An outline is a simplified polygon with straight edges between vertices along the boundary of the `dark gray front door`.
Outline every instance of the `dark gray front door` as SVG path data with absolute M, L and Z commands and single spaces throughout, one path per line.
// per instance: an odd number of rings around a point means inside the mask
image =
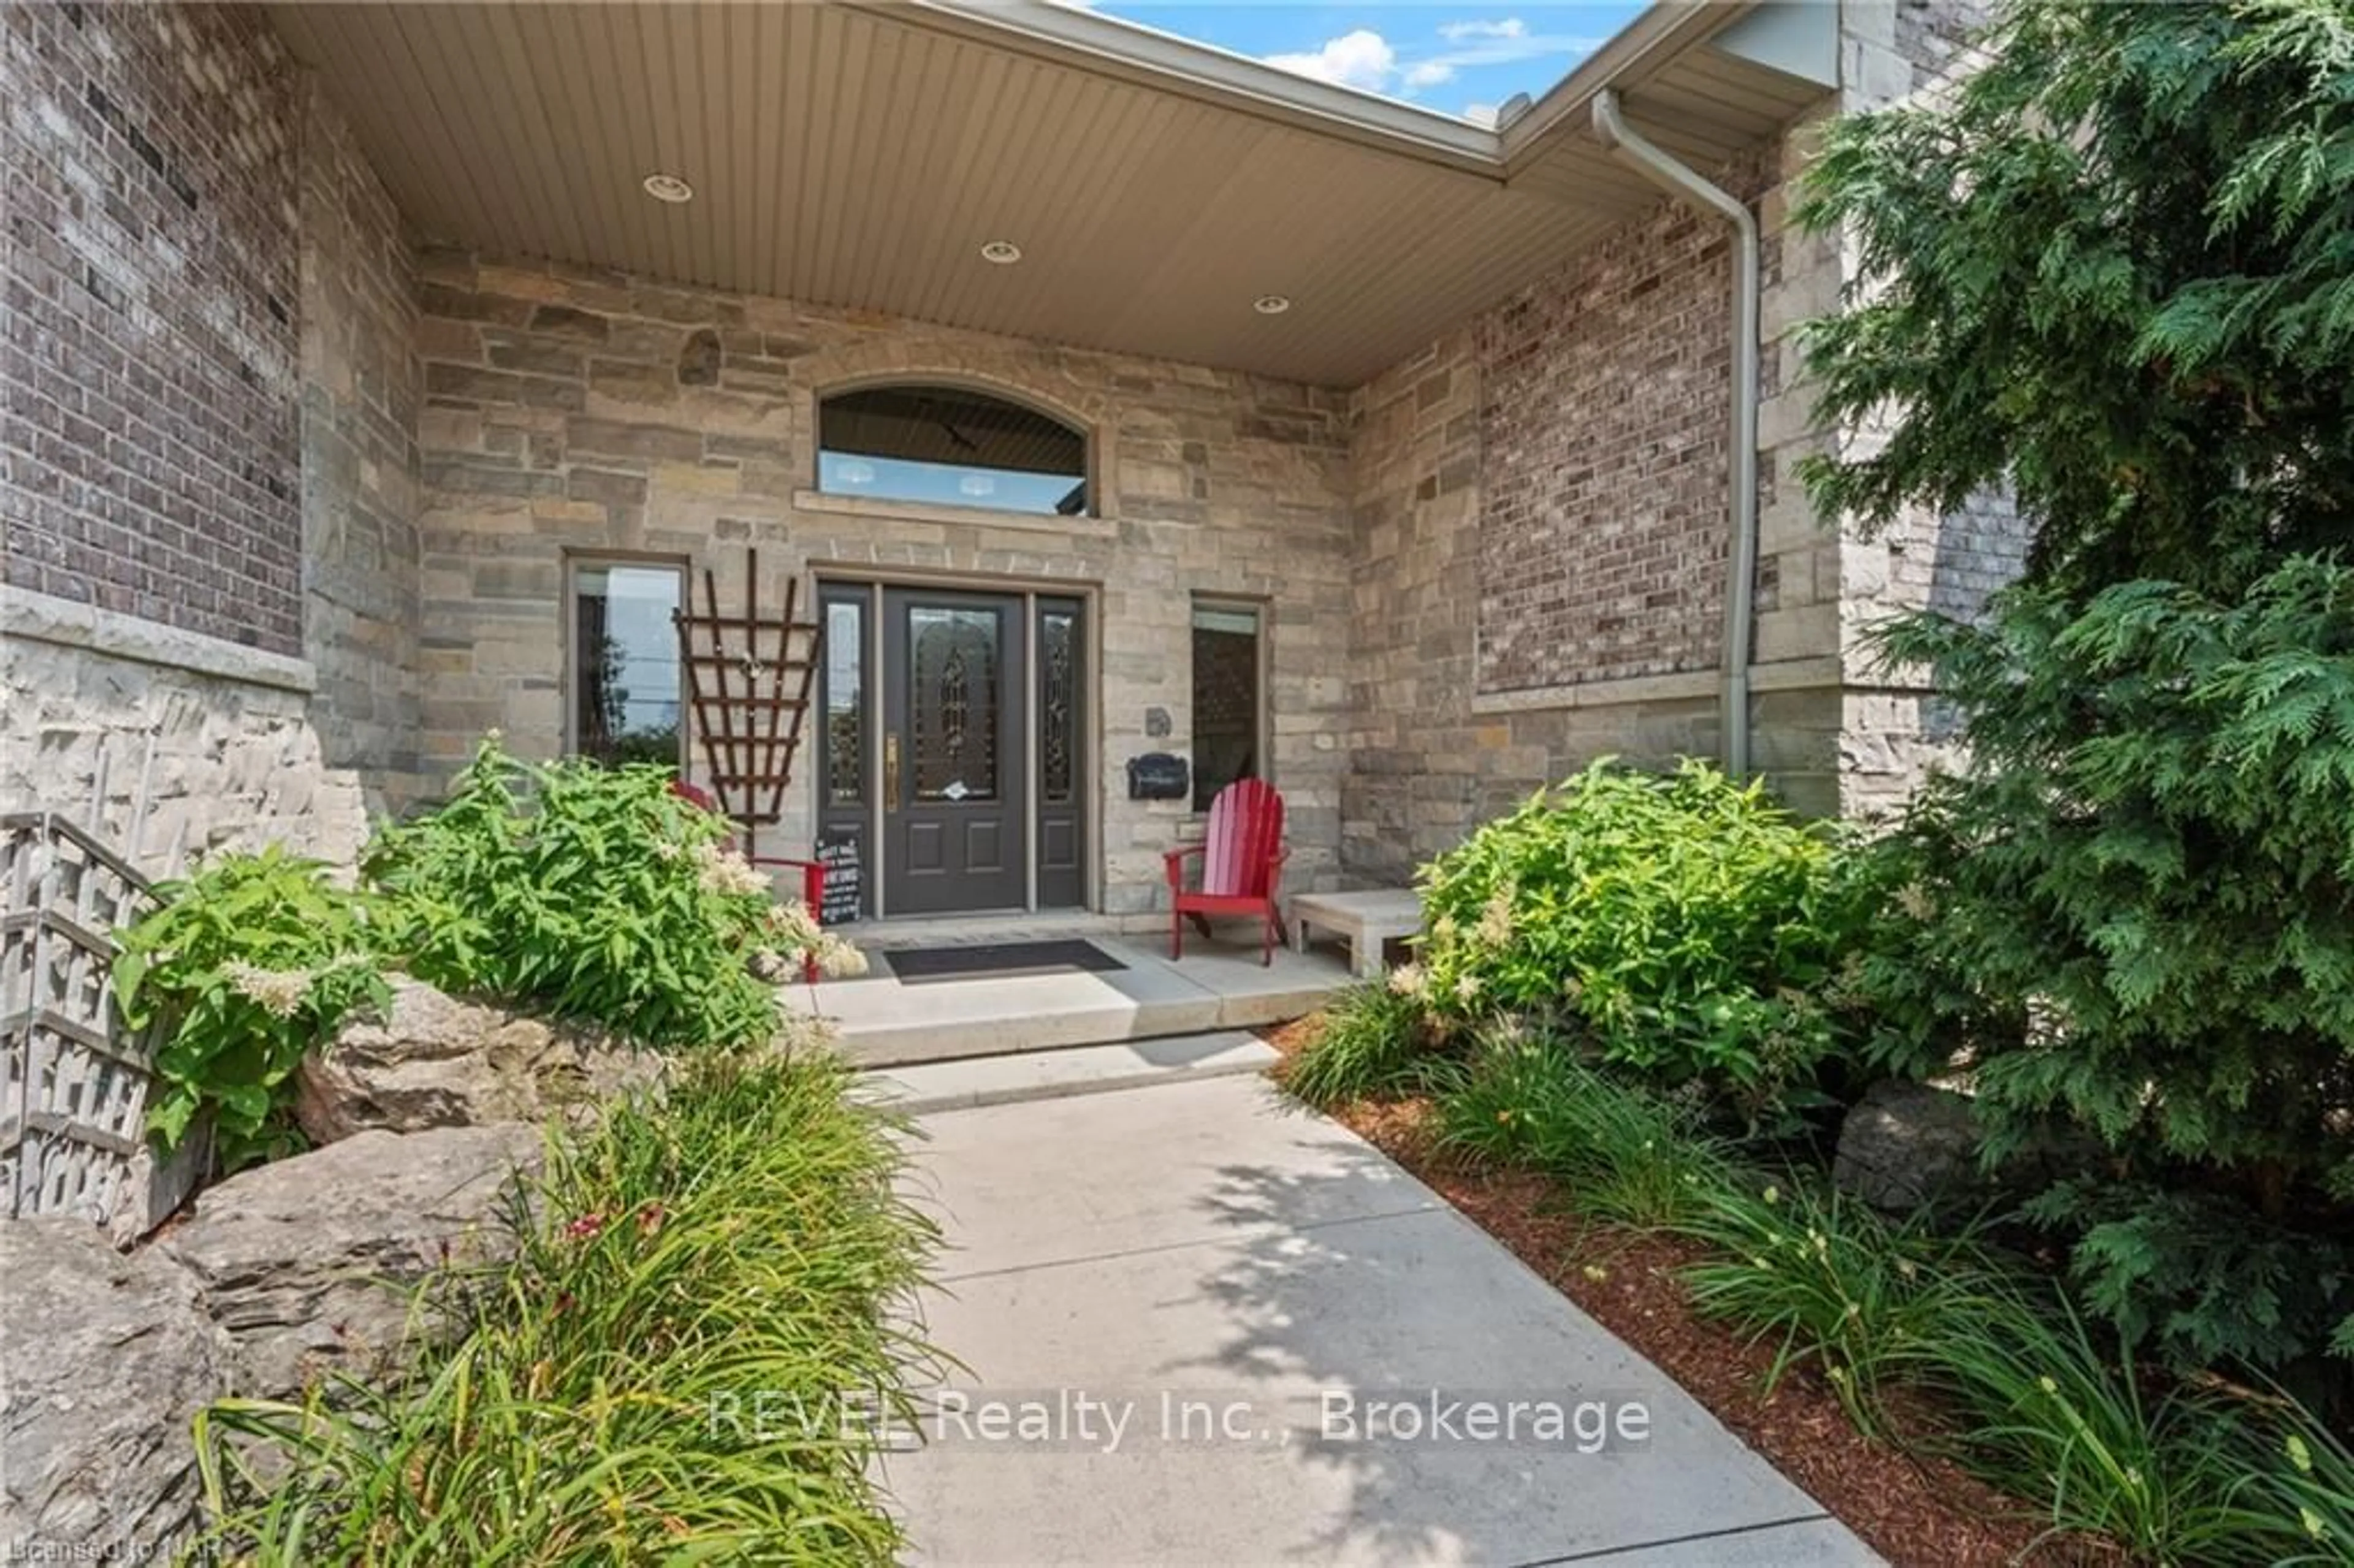
M 1028 903 L 1028 830 L 1024 600 L 1021 597 L 894 588 L 884 594 L 882 654 L 885 725 L 883 770 L 885 906 L 893 915 L 1022 908 Z

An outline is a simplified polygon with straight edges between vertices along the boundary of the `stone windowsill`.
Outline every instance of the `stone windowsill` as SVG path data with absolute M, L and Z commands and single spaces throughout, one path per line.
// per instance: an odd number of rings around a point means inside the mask
M 1474 714 L 1490 715 L 1568 710 L 1715 696 L 1723 689 L 1723 672 L 1710 670 L 1475 694 L 1471 704 Z M 1751 693 L 1837 687 L 1844 683 L 1839 658 L 1831 656 L 1755 664 L 1750 670 Z
M 1110 538 L 1118 536 L 1118 519 L 1096 516 L 1066 517 L 928 503 L 850 496 L 808 489 L 795 490 L 792 500 L 796 514 L 875 521 L 916 523 L 1049 533 L 1062 537 Z

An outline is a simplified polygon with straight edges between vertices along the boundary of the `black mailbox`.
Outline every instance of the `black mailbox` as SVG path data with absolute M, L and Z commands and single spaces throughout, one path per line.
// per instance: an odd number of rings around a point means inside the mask
M 1132 758 L 1127 764 L 1129 798 L 1133 800 L 1180 800 L 1187 798 L 1191 791 L 1189 767 L 1185 758 L 1167 753 L 1150 753 Z

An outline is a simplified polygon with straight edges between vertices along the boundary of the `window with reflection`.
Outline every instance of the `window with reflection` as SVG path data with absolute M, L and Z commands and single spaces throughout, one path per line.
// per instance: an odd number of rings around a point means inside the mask
M 849 390 L 822 399 L 819 411 L 819 489 L 825 493 L 1053 515 L 1085 516 L 1089 511 L 1087 433 L 1029 407 L 963 387 L 896 385 Z
M 1257 606 L 1196 603 L 1193 614 L 1192 639 L 1193 670 L 1193 771 L 1195 810 L 1207 810 L 1220 790 L 1241 779 L 1264 777 L 1261 747 L 1263 730 L 1261 618 Z
M 578 561 L 572 566 L 572 649 L 568 677 L 573 752 L 612 766 L 646 761 L 677 767 L 682 761 L 683 683 L 677 634 L 672 618 L 682 603 L 683 572 L 675 564 Z

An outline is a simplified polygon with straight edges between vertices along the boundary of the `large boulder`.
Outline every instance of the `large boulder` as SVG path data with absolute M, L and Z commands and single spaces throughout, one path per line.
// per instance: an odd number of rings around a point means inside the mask
M 5 1280 L 6 1324 L 0 1374 L 0 1538 L 13 1552 L 50 1552 L 56 1561 L 168 1562 L 171 1544 L 190 1524 L 199 1494 L 190 1423 L 201 1407 L 229 1391 L 233 1359 L 230 1342 L 200 1305 L 198 1283 L 186 1268 L 152 1251 L 122 1255 L 86 1220 L 0 1220 L 0 1280 Z
M 1872 1086 L 1849 1112 L 1842 1124 L 1834 1160 L 1834 1185 L 1890 1213 L 1907 1214 L 1928 1207 L 1966 1208 L 2021 1200 L 2047 1188 L 2053 1181 L 2099 1166 L 2105 1155 L 2096 1139 L 2058 1127 L 2032 1136 L 1996 1171 L 1988 1171 L 1979 1160 L 1980 1133 L 1970 1097 L 1951 1088 L 1886 1079 Z
M 512 1254 L 512 1233 L 501 1219 L 522 1192 L 521 1176 L 536 1170 L 544 1147 L 540 1128 L 511 1124 L 398 1134 L 373 1128 L 300 1156 L 248 1170 L 201 1193 L 190 1216 L 160 1234 L 154 1245 L 189 1269 L 203 1287 L 206 1308 L 238 1345 L 240 1393 L 287 1399 L 331 1372 L 373 1379 L 397 1372 L 413 1336 L 435 1335 L 448 1325 L 440 1302 L 421 1299 L 416 1287 L 430 1275 L 445 1284 L 463 1279 L 462 1270 L 502 1262 Z
M 1978 1163 L 1978 1131 L 1970 1100 L 1960 1093 L 1920 1084 L 1888 1079 L 1872 1086 L 1848 1113 L 1842 1124 L 1834 1160 L 1833 1180 L 1836 1187 L 1885 1212 L 1908 1213 L 1934 1203 L 1967 1202 L 1990 1191 Z
M 327 1050 L 305 1062 L 300 1072 L 296 1117 L 313 1142 L 323 1145 L 371 1128 L 409 1133 L 434 1128 L 542 1120 L 660 1083 L 665 1058 L 602 1032 L 456 998 L 408 977 L 394 977 L 392 1004 L 385 1018 L 348 1022 Z

